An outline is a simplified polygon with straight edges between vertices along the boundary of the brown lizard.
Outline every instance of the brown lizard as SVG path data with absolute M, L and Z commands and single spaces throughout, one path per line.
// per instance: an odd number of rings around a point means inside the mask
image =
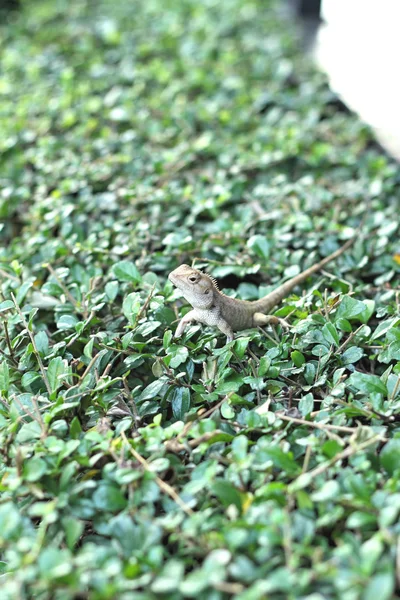
M 294 287 L 304 282 L 309 276 L 323 268 L 326 264 L 338 257 L 354 242 L 355 236 L 329 256 L 284 283 L 261 299 L 254 301 L 245 301 L 230 297 L 219 291 L 216 281 L 208 275 L 187 265 L 183 264 L 169 274 L 169 280 L 181 291 L 183 296 L 194 308 L 182 318 L 176 330 L 175 337 L 180 337 L 189 323 L 195 321 L 218 328 L 221 332 L 227 336 L 227 343 L 233 340 L 234 332 L 271 323 L 289 327 L 289 325 L 284 319 L 268 314 L 270 310 L 284 299 Z

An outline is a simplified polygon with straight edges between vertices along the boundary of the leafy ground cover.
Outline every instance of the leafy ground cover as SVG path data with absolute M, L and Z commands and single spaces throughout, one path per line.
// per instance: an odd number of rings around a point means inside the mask
M 400 442 L 399 415 L 400 402 L 399 229 L 399 168 L 376 145 L 368 129 L 354 116 L 340 110 L 323 77 L 301 58 L 294 32 L 272 3 L 260 0 L 108 2 L 29 1 L 10 23 L 1 25 L 0 117 L 1 121 L 0 378 L 0 497 L 1 597 L 5 599 L 120 599 L 187 598 L 256 600 L 263 598 L 369 600 L 394 598 L 399 580 Z M 292 321 L 292 331 L 246 331 L 228 346 L 216 332 L 193 325 L 181 341 L 172 339 L 177 320 L 186 310 L 166 277 L 179 263 L 194 261 L 219 279 L 227 293 L 252 300 L 329 253 L 352 235 L 363 218 L 362 232 L 351 250 L 287 299 L 276 313 Z

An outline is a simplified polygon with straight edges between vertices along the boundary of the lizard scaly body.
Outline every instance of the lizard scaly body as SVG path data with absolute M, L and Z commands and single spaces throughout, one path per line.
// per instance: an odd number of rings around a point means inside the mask
M 195 321 L 210 326 L 217 327 L 227 338 L 227 342 L 233 341 L 235 331 L 262 326 L 271 323 L 290 327 L 286 321 L 268 313 L 271 309 L 282 301 L 291 291 L 294 287 L 302 283 L 311 275 L 342 254 L 353 242 L 355 238 L 352 238 L 336 251 L 327 257 L 281 285 L 261 299 L 254 301 L 245 301 L 230 297 L 220 292 L 214 279 L 202 272 L 185 264 L 183 264 L 169 274 L 169 279 L 191 305 L 193 309 L 182 318 L 176 330 L 175 337 L 180 337 L 189 323 Z

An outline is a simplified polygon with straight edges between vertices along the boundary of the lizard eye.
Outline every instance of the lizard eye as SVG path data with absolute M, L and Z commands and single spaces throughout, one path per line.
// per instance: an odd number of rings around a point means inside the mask
M 207 289 L 204 291 L 204 295 L 205 293 L 206 295 L 210 293 L 210 291 L 211 290 Z
M 197 279 L 198 278 L 194 275 L 190 276 L 188 277 L 190 278 L 188 278 L 190 282 L 195 283 Z

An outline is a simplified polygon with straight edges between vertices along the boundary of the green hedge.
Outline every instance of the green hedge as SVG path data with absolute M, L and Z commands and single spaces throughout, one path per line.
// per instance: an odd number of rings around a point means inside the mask
M 221 600 L 296 599 L 387 600 L 395 597 L 400 501 L 400 409 L 399 224 L 399 167 L 377 147 L 369 130 L 352 114 L 341 111 L 325 80 L 301 55 L 295 30 L 271 1 L 256 0 L 32 1 L 0 27 L 1 61 L 0 94 L 1 210 L 0 286 L 0 582 L 2 599 L 150 600 L 155 598 Z M 182 261 L 206 267 L 228 293 L 252 300 L 329 253 L 351 237 L 363 218 L 362 231 L 352 249 L 285 301 L 276 313 L 292 322 L 292 330 L 246 331 L 228 346 L 217 332 L 194 324 L 179 343 L 171 338 L 178 318 L 187 308 L 166 278 Z

